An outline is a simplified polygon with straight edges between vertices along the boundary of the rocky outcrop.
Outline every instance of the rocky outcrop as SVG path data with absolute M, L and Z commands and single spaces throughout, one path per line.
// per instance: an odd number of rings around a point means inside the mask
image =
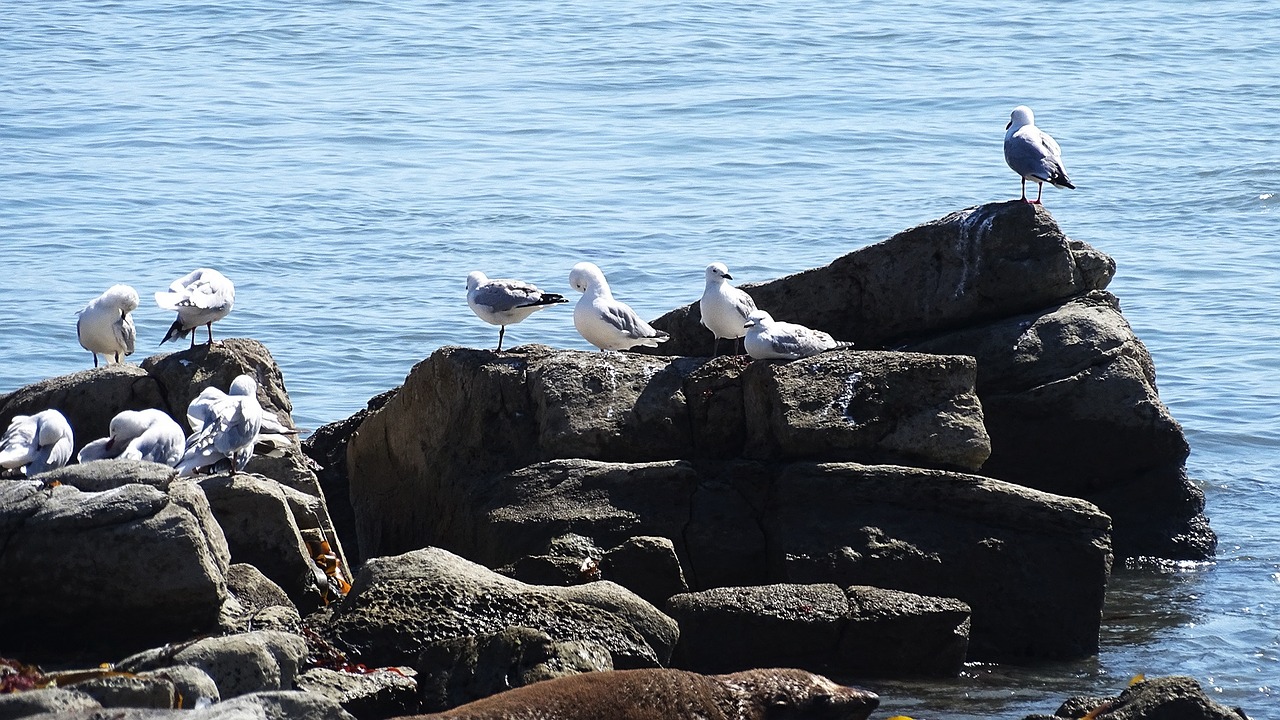
M 675 623 L 642 599 L 609 582 L 569 588 L 528 585 L 497 574 L 484 567 L 437 548 L 427 548 L 400 556 L 375 558 L 363 564 L 351 591 L 339 606 L 326 631 L 346 650 L 368 665 L 412 665 L 431 643 L 454 638 L 491 634 L 512 626 L 538 628 L 557 641 L 590 641 L 607 648 L 617 667 L 654 667 L 667 662 L 678 633 Z
M 201 490 L 191 481 L 173 482 L 166 490 L 142 484 L 129 484 L 99 492 L 85 492 L 70 484 L 49 487 L 35 481 L 0 481 L 0 576 L 21 579 L 21 591 L 0 593 L 0 632 L 8 652 L 49 652 L 144 646 L 182 639 L 215 629 L 227 594 L 225 579 L 229 558 L 226 542 Z
M 1112 259 L 1085 244 L 1066 237 L 1045 208 L 1013 201 L 971 208 L 911 229 L 837 259 L 829 265 L 768 282 L 744 285 L 759 306 L 778 318 L 824 330 L 863 349 L 890 348 L 977 358 L 977 390 L 991 451 L 980 471 L 996 478 L 1093 501 L 1113 517 L 1117 558 L 1144 556 L 1201 560 L 1211 558 L 1217 541 L 1203 514 L 1203 496 L 1183 471 L 1188 448 L 1181 429 L 1158 397 L 1152 360 L 1120 314 L 1117 300 L 1103 291 L 1116 271 Z M 712 354 L 712 334 L 701 326 L 697 302 L 666 314 L 652 324 L 673 336 L 653 353 L 700 356 Z
M 969 629 L 969 607 L 958 601 L 864 586 L 842 589 L 832 584 L 779 584 L 744 588 L 722 588 L 674 596 L 668 602 L 666 611 L 680 623 L 681 637 L 672 661 L 676 666 L 701 672 L 723 672 L 760 667 L 792 666 L 844 676 L 868 677 L 879 676 L 956 676 L 965 661 Z
M 307 642 L 300 636 L 273 630 L 263 630 L 218 637 L 211 637 L 173 647 L 168 647 L 147 651 L 121 661 L 117 667 L 130 672 L 157 671 L 170 667 L 191 666 L 204 672 L 213 680 L 222 699 L 264 691 L 293 689 L 295 679 L 307 653 Z
M 1081 697 L 1068 700 L 1052 715 L 1030 715 L 1024 720 L 1076 720 L 1085 716 L 1103 718 L 1107 720 L 1244 720 L 1248 718 L 1243 709 L 1223 706 L 1206 695 L 1198 683 L 1192 678 L 1181 676 L 1169 676 L 1140 681 L 1130 686 L 1118 696 L 1109 698 L 1093 698 Z

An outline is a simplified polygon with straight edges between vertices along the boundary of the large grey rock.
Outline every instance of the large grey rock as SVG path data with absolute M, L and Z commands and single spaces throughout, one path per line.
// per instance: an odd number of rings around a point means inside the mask
M 1115 272 L 1114 260 L 1085 244 L 1067 238 L 1045 208 L 1015 201 L 972 207 L 899 233 L 888 239 L 854 251 L 825 266 L 768 282 L 743 285 L 758 305 L 776 317 L 826 331 L 861 348 L 884 348 L 908 338 L 1044 308 L 1092 290 L 1105 288 Z M 713 354 L 713 335 L 701 325 L 697 302 L 666 314 L 652 323 L 673 336 L 656 350 L 657 354 L 705 356 Z
M 395 397 L 365 420 L 348 444 L 350 489 L 363 553 L 389 554 L 433 544 L 468 554 L 487 539 L 476 534 L 492 498 L 528 484 L 520 473 L 553 473 L 550 461 L 653 462 L 723 458 L 744 450 L 753 458 L 775 460 L 802 458 L 855 459 L 867 462 L 912 461 L 933 466 L 974 469 L 989 452 L 980 406 L 972 390 L 974 368 L 971 359 L 917 354 L 840 352 L 789 364 L 759 363 L 739 373 L 730 357 L 713 361 L 550 350 L 540 346 L 525 346 L 507 354 L 445 347 L 417 365 Z M 625 541 L 587 534 L 605 546 Z M 719 383 L 712 376 L 721 368 L 730 375 Z M 733 428 L 738 438 L 726 437 L 724 427 Z
M 216 519 L 223 530 L 234 562 L 253 565 L 285 591 L 297 607 L 309 610 L 321 605 L 326 582 L 324 574 L 311 558 L 285 487 L 271 479 L 256 475 L 237 473 L 219 475 L 202 479 L 201 485 Z
M 183 639 L 216 628 L 220 609 L 227 596 L 225 578 L 229 556 L 221 528 L 214 522 L 203 492 L 191 481 L 173 482 L 166 492 L 143 484 L 130 484 L 102 492 L 83 492 L 70 484 L 47 488 L 30 481 L 0 481 L 0 575 L 22 579 L 22 591 L 0 593 L 0 635 L 11 653 L 26 649 L 48 654 L 63 649 L 107 649 L 119 655 L 139 647 Z
M 295 684 L 299 690 L 323 696 L 340 704 L 345 710 L 361 720 L 371 720 L 406 715 L 417 711 L 419 707 L 418 688 L 414 670 L 407 668 L 381 668 L 363 673 L 342 672 L 315 666 L 297 676 Z
M 1181 428 L 1158 397 L 1153 360 L 1120 312 L 1118 299 L 1100 290 L 1051 308 L 937 336 L 910 347 L 925 352 L 964 353 L 978 358 L 977 390 L 982 399 L 986 424 L 992 438 L 993 453 L 983 468 L 984 474 L 1047 491 L 1090 500 L 1113 517 L 1117 557 L 1148 556 L 1196 559 L 1211 558 L 1216 541 L 1203 515 L 1203 495 L 1185 476 L 1184 463 L 1190 450 Z
M 198 714 L 193 720 L 269 720 L 295 720 L 300 717 L 309 720 L 354 720 L 353 716 L 344 710 L 338 702 L 319 694 L 299 691 L 278 690 L 257 692 L 241 696 L 210 707 Z
M 970 629 L 970 607 L 956 599 L 932 597 L 866 586 L 852 586 L 844 589 L 850 605 L 850 615 L 838 648 L 838 666 L 856 677 L 902 677 L 923 676 L 954 677 L 960 673 L 966 660 Z
M 726 672 L 759 667 L 797 667 L 810 670 L 824 670 L 831 664 L 849 613 L 849 604 L 842 590 L 834 584 L 775 584 L 766 586 L 717 588 L 701 592 L 676 595 L 667 602 L 666 610 L 680 624 L 681 636 L 673 660 L 674 666 L 700 672 Z
M 581 673 L 614 670 L 609 650 L 598 643 L 583 640 L 555 641 L 546 632 L 522 627 L 510 627 L 490 635 L 454 638 L 427 644 L 417 663 L 423 712 L 436 712 L 539 681 Z
M 213 679 L 223 700 L 260 691 L 293 689 L 294 679 L 307 654 L 307 643 L 301 636 L 274 630 L 259 630 L 239 634 L 205 638 L 178 646 L 153 649 L 122 660 L 117 666 L 121 670 L 131 672 L 152 671 L 182 665 L 197 667 Z
M 221 697 L 215 681 L 204 671 L 191 665 L 176 665 L 155 670 L 141 672 L 136 675 L 145 678 L 159 678 L 172 684 L 175 694 L 175 706 L 187 709 L 191 709 L 219 702 Z
M 102 705 L 90 695 L 76 690 L 57 688 L 47 688 L 13 693 L 0 694 L 0 720 L 14 720 L 46 714 L 59 714 L 85 710 L 101 709 Z
M 180 417 L 175 418 L 189 431 L 185 416 L 186 407 L 206 388 L 212 386 L 226 391 L 237 376 L 247 373 L 257 381 L 259 401 L 265 411 L 274 412 L 282 423 L 292 427 L 292 406 L 285 388 L 282 372 L 265 346 L 255 340 L 239 338 L 226 338 L 212 345 L 198 345 L 191 349 L 151 356 L 142 361 L 141 367 L 158 381 L 163 388 L 170 406 Z
M 154 708 L 167 709 L 175 707 L 176 694 L 173 683 L 163 678 L 155 677 L 102 676 L 79 682 L 69 686 L 94 698 L 105 708 Z
M 628 539 L 605 553 L 599 567 L 602 578 L 615 581 L 656 606 L 661 608 L 672 595 L 688 591 L 688 586 L 674 544 L 668 537 L 637 536 Z
M 143 484 L 165 491 L 178 476 L 173 468 L 157 463 L 119 458 L 65 466 L 42 474 L 40 480 L 49 485 L 56 483 L 73 487 L 88 492 L 100 492 L 114 489 L 130 484 Z
M 1049 494 L 979 476 L 909 468 L 836 463 L 791 465 L 779 478 L 768 501 L 774 511 L 764 519 L 772 567 L 788 582 L 868 585 L 961 600 L 973 609 L 969 659 L 1007 662 L 1041 658 L 1076 658 L 1096 654 L 1104 591 L 1111 566 L 1108 517 L 1086 501 Z
M 528 585 L 505 577 L 439 548 L 428 548 L 398 556 L 369 559 L 362 567 L 356 581 L 328 625 L 328 634 L 368 666 L 411 665 L 429 643 L 445 639 L 495 633 L 509 626 L 536 627 L 558 641 L 591 640 L 608 648 L 617 667 L 651 667 L 666 662 L 677 637 L 675 623 L 639 598 L 608 582 L 570 588 Z
M 1064 703 L 1053 716 L 1028 716 L 1027 720 L 1039 719 L 1056 720 L 1079 718 L 1097 709 L 1095 715 L 1111 720 L 1248 720 L 1243 709 L 1226 707 L 1208 697 L 1195 679 L 1183 676 L 1169 676 L 1149 679 L 1130 686 L 1117 697 L 1107 698 L 1075 698 Z

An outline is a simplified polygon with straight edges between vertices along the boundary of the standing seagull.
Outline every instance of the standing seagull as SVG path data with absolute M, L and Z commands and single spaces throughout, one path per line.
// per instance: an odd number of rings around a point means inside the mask
M 254 445 L 262 425 L 263 410 L 257 399 L 257 382 L 248 375 L 239 375 L 232 383 L 227 394 L 214 387 L 207 388 L 189 404 L 187 414 L 193 432 L 187 441 L 185 453 L 176 466 L 181 476 L 190 476 L 203 471 L 215 472 L 227 466 L 236 471 L 243 470 L 253 455 Z
M 184 338 L 191 333 L 191 348 L 195 343 L 195 336 L 192 331 L 202 325 L 207 327 L 210 346 L 213 342 L 211 325 L 224 317 L 232 310 L 235 292 L 233 283 L 219 272 L 208 268 L 200 268 L 174 281 L 166 292 L 155 292 L 156 304 L 164 310 L 177 310 L 177 318 L 167 332 L 161 344 L 172 339 Z
M 745 325 L 747 331 L 744 344 L 749 355 L 755 359 L 787 359 L 791 360 L 813 356 L 825 351 L 838 348 L 851 347 L 852 343 L 837 341 L 828 333 L 792 323 L 774 321 L 769 313 L 757 309 L 749 317 Z
M 119 413 L 110 421 L 108 437 L 92 441 L 83 447 L 77 457 L 80 463 L 115 458 L 141 460 L 174 466 L 183 455 L 186 441 L 182 428 L 166 412 L 156 409 L 145 409 L 139 411 L 127 410 Z
M 614 299 L 604 275 L 596 265 L 588 262 L 579 262 L 572 269 L 569 277 L 570 285 L 583 294 L 574 309 L 574 325 L 582 337 L 602 350 L 623 350 L 638 346 L 654 347 L 670 338 L 667 333 L 654 328 L 640 318 L 629 306 Z
M 15 416 L 0 441 L 0 468 L 11 469 L 19 468 L 26 476 L 33 476 L 43 472 L 64 466 L 70 460 L 74 442 L 72 429 L 64 416 L 58 410 L 48 409 L 30 416 L 22 415 Z
M 79 343 L 93 354 L 94 368 L 98 367 L 98 353 L 104 354 L 107 364 L 123 362 L 123 357 L 133 353 L 135 348 L 136 330 L 130 313 L 139 306 L 139 297 L 135 289 L 127 285 L 119 284 L 111 287 L 101 295 L 88 303 L 78 314 L 77 331 Z
M 1034 204 L 1041 204 L 1041 195 L 1044 181 L 1061 188 L 1076 189 L 1068 177 L 1062 162 L 1060 147 L 1054 139 L 1035 125 L 1033 112 L 1028 106 L 1018 106 L 1012 111 L 1010 121 L 1007 125 L 1004 141 L 1004 151 L 1006 162 L 1022 179 L 1022 201 Z M 1036 182 L 1038 187 L 1036 201 L 1029 201 L 1026 196 L 1025 185 L 1027 179 Z
M 721 338 L 733 340 L 744 337 L 746 333 L 744 325 L 749 315 L 757 309 L 755 302 L 746 292 L 727 283 L 732 278 L 725 264 L 717 262 L 705 267 L 705 288 L 700 302 L 701 324 L 712 332 L 715 337 L 715 353 L 718 357 L 718 345 Z
M 489 279 L 483 272 L 473 271 L 467 277 L 467 303 L 476 316 L 488 323 L 500 326 L 499 342 L 496 350 L 501 351 L 506 326 L 521 322 L 535 311 L 556 304 L 569 302 L 563 295 L 544 292 L 532 284 L 512 279 Z

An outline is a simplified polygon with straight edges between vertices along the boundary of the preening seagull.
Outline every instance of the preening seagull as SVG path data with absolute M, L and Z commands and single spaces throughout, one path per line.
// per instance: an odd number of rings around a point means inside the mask
M 702 325 L 712 331 L 715 337 L 715 355 L 718 355 L 718 343 L 722 338 L 733 340 L 744 337 L 746 333 L 745 324 L 748 317 L 757 307 L 751 296 L 741 289 L 732 286 L 725 281 L 733 279 L 724 263 L 715 262 L 705 268 L 705 289 L 699 304 Z
M 828 333 L 792 323 L 774 321 L 768 312 L 756 310 L 749 317 L 745 325 L 747 331 L 744 344 L 749 355 L 755 359 L 797 359 L 812 356 L 831 349 L 851 347 L 852 343 L 837 341 Z
M 185 453 L 186 437 L 180 425 L 165 412 L 157 409 L 145 409 L 139 411 L 127 410 L 119 413 L 110 421 L 108 437 L 92 441 L 83 447 L 77 457 L 81 463 L 105 459 L 120 458 L 149 461 L 173 467 Z
M 29 477 L 46 471 L 64 466 L 70 460 L 74 441 L 72 429 L 65 417 L 56 409 L 48 409 L 29 416 L 19 415 L 14 417 L 0 441 L 0 467 L 7 469 L 19 469 Z
M 123 362 L 123 358 L 133 353 L 135 348 L 136 330 L 130 313 L 139 306 L 139 297 L 135 288 L 118 283 L 90 302 L 78 313 L 77 332 L 79 343 L 93 354 L 94 367 L 98 367 L 98 354 L 104 354 L 107 364 Z
M 644 321 L 627 305 L 614 299 L 604 275 L 596 265 L 588 262 L 579 262 L 572 269 L 569 277 L 570 285 L 583 294 L 574 309 L 574 326 L 583 338 L 602 350 L 623 350 L 638 346 L 654 347 L 670 338 L 667 333 L 654 328 Z
M 1062 163 L 1060 147 L 1054 139 L 1035 125 L 1033 111 L 1028 106 L 1018 106 L 1012 111 L 1004 139 L 1004 151 L 1006 162 L 1022 179 L 1022 201 L 1040 205 L 1043 183 L 1048 182 L 1056 187 L 1074 189 Z M 1028 180 L 1036 182 L 1038 187 L 1037 198 L 1033 201 L 1027 200 L 1025 185 Z
M 227 394 L 214 387 L 207 388 L 189 404 L 187 414 L 193 433 L 187 440 L 185 453 L 176 466 L 182 476 L 193 475 L 202 472 L 216 472 L 228 467 L 237 471 L 243 470 L 253 455 L 254 445 L 263 423 L 263 410 L 257 399 L 257 383 L 250 375 L 239 375 L 232 383 Z
M 501 351 L 506 326 L 521 322 L 534 312 L 552 305 L 569 302 L 563 295 L 544 292 L 532 284 L 512 279 L 489 279 L 483 272 L 473 271 L 467 277 L 467 303 L 476 316 L 488 323 L 500 326 L 499 342 L 496 350 Z
M 186 337 L 191 333 L 191 348 L 196 343 L 193 331 L 203 324 L 208 329 L 209 344 L 213 343 L 211 325 L 231 312 L 233 306 L 235 290 L 232 282 L 216 270 L 205 268 L 200 268 L 172 282 L 168 291 L 155 293 L 155 299 L 159 307 L 166 310 L 176 310 L 177 318 L 168 330 L 161 344 L 173 339 Z

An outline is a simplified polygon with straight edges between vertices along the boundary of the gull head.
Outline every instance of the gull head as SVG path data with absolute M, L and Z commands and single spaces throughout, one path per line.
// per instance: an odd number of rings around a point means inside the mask
M 1010 122 L 1006 126 L 1006 130 L 1019 128 L 1030 125 L 1034 125 L 1034 118 L 1033 111 L 1025 105 L 1021 105 L 1014 108 L 1011 114 Z
M 119 413 L 111 419 L 109 426 L 109 439 L 107 445 L 108 449 L 112 448 L 117 441 L 127 441 L 137 437 L 146 431 L 148 424 L 142 412 L 125 410 Z
M 488 280 L 487 276 L 482 271 L 472 271 L 467 277 L 467 290 L 470 291 L 475 289 Z
M 110 287 L 101 297 L 104 301 L 126 313 L 136 310 L 139 304 L 139 297 L 137 291 L 131 286 L 122 284 L 118 284 Z
M 253 377 L 246 374 L 242 374 L 235 378 L 231 384 L 228 393 L 229 395 L 256 396 L 257 384 Z
M 572 267 L 569 277 L 570 284 L 574 289 L 584 293 L 593 288 L 599 288 L 607 290 L 607 283 L 601 270 L 591 262 L 580 262 Z
M 773 321 L 772 317 L 768 312 L 761 310 L 755 310 L 747 317 L 747 321 L 743 327 L 750 328 L 758 325 L 762 326 Z
M 708 283 L 717 283 L 727 279 L 733 279 L 730 274 L 726 265 L 717 261 L 707 266 L 705 270 L 705 278 Z

